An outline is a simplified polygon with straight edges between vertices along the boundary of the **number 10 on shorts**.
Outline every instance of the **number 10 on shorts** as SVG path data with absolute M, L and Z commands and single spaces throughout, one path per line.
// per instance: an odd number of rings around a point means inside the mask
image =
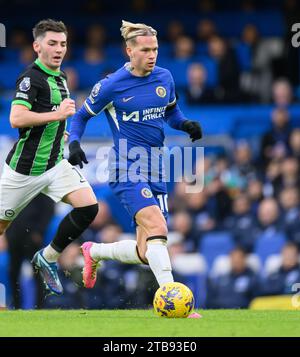
M 160 208 L 162 212 L 168 212 L 168 201 L 167 203 L 168 195 L 166 194 L 159 194 L 161 195 L 157 195 L 157 199 L 159 203 Z

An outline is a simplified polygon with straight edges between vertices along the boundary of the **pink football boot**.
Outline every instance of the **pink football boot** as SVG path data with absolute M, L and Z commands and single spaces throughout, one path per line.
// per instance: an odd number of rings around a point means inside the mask
M 85 288 L 93 288 L 96 282 L 97 276 L 97 269 L 100 264 L 98 261 L 93 260 L 90 254 L 90 250 L 93 244 L 93 242 L 85 242 L 81 247 L 81 251 L 84 258 L 83 279 L 83 283 Z

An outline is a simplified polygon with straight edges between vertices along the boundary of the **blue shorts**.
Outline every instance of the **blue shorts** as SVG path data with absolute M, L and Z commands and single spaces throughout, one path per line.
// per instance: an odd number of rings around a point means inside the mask
M 166 220 L 168 216 L 167 193 L 166 183 L 159 183 L 139 182 L 135 183 L 131 182 L 110 182 L 109 186 L 117 197 L 118 197 L 125 208 L 129 214 L 132 218 L 134 225 L 136 225 L 135 218 L 136 213 L 143 208 L 149 206 L 156 205 L 160 208 Z

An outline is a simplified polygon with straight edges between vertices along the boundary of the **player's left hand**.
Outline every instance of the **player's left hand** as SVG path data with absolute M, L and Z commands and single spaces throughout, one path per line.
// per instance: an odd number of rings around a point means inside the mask
M 195 121 L 187 120 L 183 123 L 182 128 L 182 130 L 188 133 L 193 142 L 197 140 L 202 138 L 202 130 L 200 125 L 199 122 Z

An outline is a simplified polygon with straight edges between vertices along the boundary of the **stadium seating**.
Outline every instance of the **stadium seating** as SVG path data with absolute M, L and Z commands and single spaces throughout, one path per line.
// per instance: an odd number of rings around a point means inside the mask
M 206 275 L 204 274 L 189 274 L 191 275 L 186 275 L 185 274 L 183 283 L 189 287 L 192 291 L 194 296 L 195 302 L 195 308 L 200 308 L 204 306 L 206 297 Z
M 244 43 L 238 42 L 237 42 L 234 47 L 235 51 L 240 67 L 241 70 L 244 71 L 249 71 L 251 68 L 251 50 L 250 46 Z
M 282 258 L 280 255 L 276 254 L 272 254 L 266 258 L 264 269 L 264 274 L 267 276 L 274 273 L 275 272 L 279 269 L 282 263 Z
M 218 1 L 217 12 L 200 13 L 196 6 L 196 1 L 182 2 L 151 0 L 152 11 L 159 8 L 159 12 L 153 11 L 149 14 L 143 13 L 136 14 L 139 22 L 151 23 L 159 32 L 159 50 L 158 65 L 168 68 L 174 76 L 176 87 L 180 94 L 179 104 L 186 117 L 200 121 L 203 128 L 205 153 L 216 155 L 225 154 L 227 150 L 220 137 L 228 137 L 233 148 L 234 140 L 244 138 L 250 143 L 255 155 L 260 149 L 261 136 L 270 129 L 273 105 L 218 105 L 209 106 L 197 105 L 191 106 L 186 103 L 185 93 L 187 82 L 187 71 L 190 64 L 196 62 L 200 63 L 207 69 L 207 87 L 214 88 L 218 83 L 218 63 L 209 56 L 207 43 L 197 42 L 195 30 L 198 23 L 204 19 L 210 19 L 216 24 L 217 32 L 232 44 L 242 73 L 252 69 L 251 47 L 241 41 L 241 34 L 245 25 L 252 24 L 257 27 L 261 38 L 284 36 L 285 29 L 283 12 L 279 8 L 280 0 L 263 0 L 259 2 L 263 8 L 257 11 L 242 11 L 235 9 L 240 7 L 239 0 L 231 0 L 226 2 Z M 63 68 L 70 67 L 78 74 L 79 90 L 88 93 L 94 84 L 104 76 L 120 67 L 127 59 L 121 47 L 119 25 L 122 17 L 136 21 L 123 1 L 118 7 L 110 0 L 101 1 L 105 10 L 111 13 L 110 17 L 103 13 L 84 14 L 77 0 L 75 0 L 70 14 L 68 5 L 61 2 L 61 11 L 69 11 L 64 20 L 74 31 L 71 53 L 71 59 L 65 62 Z M 203 307 L 206 296 L 206 274 L 215 275 L 230 271 L 229 253 L 234 246 L 233 238 L 229 232 L 217 231 L 205 234 L 199 238 L 200 245 L 199 252 L 179 257 L 172 267 L 182 276 L 183 280 L 193 291 L 197 307 Z M 24 68 L 20 61 L 20 50 L 6 48 L 3 52 L 0 48 L 0 134 L 7 135 L 11 138 L 16 138 L 18 131 L 11 128 L 8 120 L 12 94 L 15 87 L 15 81 Z M 248 259 L 248 264 L 256 272 L 269 274 L 277 267 L 281 259 L 279 254 L 287 238 L 283 234 L 263 235 L 256 240 L 254 252 Z M 167 42 L 167 24 L 175 18 L 174 13 L 177 20 L 183 23 L 186 34 L 194 38 L 196 49 L 194 56 L 187 60 L 174 59 L 174 44 Z M 103 49 L 104 60 L 94 64 L 84 62 L 85 42 L 85 34 L 82 30 L 94 23 L 99 23 L 106 28 L 107 41 Z M 95 191 L 98 198 L 107 202 L 114 220 L 121 226 L 124 232 L 131 232 L 135 235 L 135 230 L 127 213 L 116 198 L 104 186 L 98 185 Z M 107 120 L 103 113 L 89 121 L 83 139 L 88 141 L 111 140 L 111 131 Z M 33 308 L 34 285 L 27 263 L 22 270 L 21 279 L 21 290 L 27 292 L 23 297 L 23 308 Z M 7 32 L 11 31 L 16 23 L 30 32 L 32 25 L 41 14 L 37 8 L 35 15 L 27 16 L 16 14 L 14 23 L 7 23 Z M 9 293 L 8 270 L 8 254 L 0 251 L 0 282 L 6 284 Z M 44 243 L 48 244 L 52 239 L 63 216 L 57 213 L 48 228 Z M 179 144 L 178 136 L 188 136 L 167 126 L 165 132 L 168 140 L 167 145 L 171 147 Z M 300 106 L 296 104 L 289 107 L 292 127 L 300 127 Z M 88 152 L 89 170 L 93 171 L 92 161 L 96 159 Z M 0 149 L 12 145 L 0 138 Z M 56 9 L 49 9 L 48 16 L 56 18 Z M 3 11 L 15 11 L 8 2 Z M 277 3 L 278 10 L 263 9 Z M 214 140 L 215 146 L 205 146 L 208 140 Z M 34 0 L 28 0 L 29 4 L 34 4 Z M 179 11 L 187 6 L 187 11 Z M 300 86 L 297 97 L 300 98 Z
M 0 302 L 0 306 L 5 303 L 8 304 L 9 302 L 10 290 L 9 275 L 8 277 L 9 271 L 8 272 L 9 266 L 9 259 L 10 259 L 9 255 L 7 251 L 1 251 L 0 254 L 0 283 L 4 286 L 0 287 L 1 291 L 0 292 L 3 293 L 5 289 L 5 295 L 6 293 L 5 299 L 2 295 L 1 300 L 7 300 L 5 301 Z
M 194 295 L 195 301 L 195 306 L 198 307 L 203 306 L 205 301 L 206 296 L 205 289 L 205 285 L 207 269 L 205 259 L 201 254 L 197 253 L 193 253 L 189 254 L 179 254 L 175 256 L 172 260 L 172 267 L 175 273 L 180 275 L 181 279 L 183 283 L 189 286 L 192 291 Z
M 231 266 L 230 259 L 228 255 L 219 255 L 214 261 L 210 274 L 211 277 L 216 277 L 225 274 L 229 273 Z M 260 260 L 258 256 L 254 254 L 249 254 L 247 258 L 247 266 L 254 271 L 254 272 L 259 273 L 261 266 Z
M 0 64 L 0 90 L 3 89 L 13 90 L 15 89 L 16 81 L 17 78 L 23 70 L 24 66 L 22 65 L 10 62 L 5 62 Z
M 73 65 L 74 69 L 77 71 L 79 80 L 79 84 L 80 88 L 84 89 L 88 89 L 88 90 L 92 88 L 96 82 L 102 78 L 105 70 L 105 66 L 103 63 L 91 64 L 86 63 L 83 61 L 76 61 Z
M 221 255 L 226 255 L 234 248 L 234 244 L 232 235 L 228 232 L 224 231 L 215 232 L 204 234 L 201 239 L 200 248 L 200 253 L 205 257 L 207 265 L 210 270 L 216 258 Z
M 33 276 L 33 271 L 32 266 L 29 261 L 24 261 L 21 268 L 20 279 L 20 287 L 22 303 L 22 309 L 28 310 L 29 309 L 34 309 L 36 304 L 35 298 L 36 294 L 36 285 Z
M 268 232 L 264 234 L 257 238 L 254 249 L 255 254 L 257 254 L 260 259 L 263 266 L 264 266 L 268 257 L 274 254 L 280 254 L 281 250 L 283 247 L 286 241 L 286 236 L 282 233 L 280 233 L 268 234 Z

